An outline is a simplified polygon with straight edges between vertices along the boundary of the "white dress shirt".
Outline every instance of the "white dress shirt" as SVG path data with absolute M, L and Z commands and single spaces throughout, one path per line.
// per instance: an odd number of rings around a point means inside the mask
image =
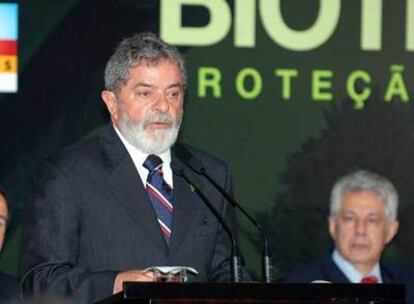
M 147 178 L 149 174 L 148 169 L 143 166 L 145 161 L 149 154 L 144 153 L 136 148 L 136 147 L 130 144 L 123 136 L 116 126 L 114 126 L 115 130 L 128 152 L 133 161 L 134 164 L 140 176 L 140 177 L 145 189 L 146 183 Z M 171 150 L 169 149 L 158 156 L 162 159 L 163 163 L 162 167 L 163 175 L 164 179 L 171 188 L 173 188 L 173 175 L 172 170 L 170 166 L 171 160 Z
M 332 258 L 337 267 L 341 270 L 351 283 L 360 283 L 363 277 L 370 276 L 374 276 L 378 279 L 378 283 L 383 283 L 383 282 L 379 265 L 378 261 L 373 269 L 368 273 L 364 275 L 365 274 L 362 274 L 348 261 L 335 249 L 332 254 Z

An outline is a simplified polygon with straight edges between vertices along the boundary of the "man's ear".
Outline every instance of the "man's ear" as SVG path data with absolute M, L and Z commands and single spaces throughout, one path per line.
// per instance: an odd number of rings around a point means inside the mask
M 111 91 L 105 90 L 101 92 L 101 96 L 110 114 L 112 122 L 117 125 L 118 123 L 118 107 L 117 100 L 115 94 Z
M 335 240 L 336 234 L 336 218 L 332 215 L 328 217 L 328 226 L 329 232 L 331 236 L 332 239 Z
M 397 234 L 399 226 L 399 222 L 398 221 L 394 221 L 389 225 L 387 234 L 386 243 L 389 243 L 394 237 Z

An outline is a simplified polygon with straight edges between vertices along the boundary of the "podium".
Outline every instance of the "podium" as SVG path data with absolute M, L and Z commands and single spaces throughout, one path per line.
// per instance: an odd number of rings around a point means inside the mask
M 299 304 L 345 304 L 349 303 L 362 304 L 405 304 L 405 286 L 401 284 L 286 284 L 244 283 L 158 283 L 154 282 L 148 283 L 125 282 L 123 291 L 99 302 L 96 304 L 119 304 L 123 303 L 130 304 L 136 303 L 161 304 L 197 303 L 201 304 L 228 303 L 256 304 L 260 303 Z

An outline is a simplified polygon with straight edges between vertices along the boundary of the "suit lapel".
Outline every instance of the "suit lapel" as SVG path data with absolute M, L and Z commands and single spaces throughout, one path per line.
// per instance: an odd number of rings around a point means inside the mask
M 173 254 L 180 246 L 193 228 L 196 212 L 198 209 L 198 202 L 197 200 L 198 196 L 192 189 L 188 183 L 181 177 L 174 174 L 173 178 L 174 190 L 174 206 L 172 228 L 172 235 L 170 243 L 170 254 Z M 187 173 L 192 181 L 197 182 L 197 178 L 190 173 Z M 179 162 L 173 154 L 172 155 L 172 160 Z
M 323 259 L 323 265 L 324 277 L 326 277 L 328 281 L 334 282 L 337 283 L 350 283 L 350 282 L 343 272 L 338 268 L 332 259 L 332 257 L 330 253 L 326 258 Z
M 127 214 L 132 217 L 134 221 L 145 233 L 149 240 L 151 240 L 160 251 L 167 254 L 168 250 L 160 230 L 156 215 L 150 202 L 139 175 L 130 156 L 112 127 L 105 131 L 102 142 L 103 150 L 106 155 L 110 172 L 107 182 L 107 186 L 117 199 L 120 204 L 125 209 Z
M 387 267 L 381 260 L 380 263 L 381 276 L 384 283 L 397 283 L 398 281 L 390 270 L 391 267 Z

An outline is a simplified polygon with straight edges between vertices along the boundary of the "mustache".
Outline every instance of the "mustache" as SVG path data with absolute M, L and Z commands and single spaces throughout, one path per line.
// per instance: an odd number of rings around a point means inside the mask
M 154 114 L 144 118 L 146 119 L 144 119 L 142 122 L 144 129 L 148 127 L 149 124 L 157 122 L 161 123 L 165 123 L 171 126 L 175 124 L 176 122 L 172 117 L 167 114 Z

